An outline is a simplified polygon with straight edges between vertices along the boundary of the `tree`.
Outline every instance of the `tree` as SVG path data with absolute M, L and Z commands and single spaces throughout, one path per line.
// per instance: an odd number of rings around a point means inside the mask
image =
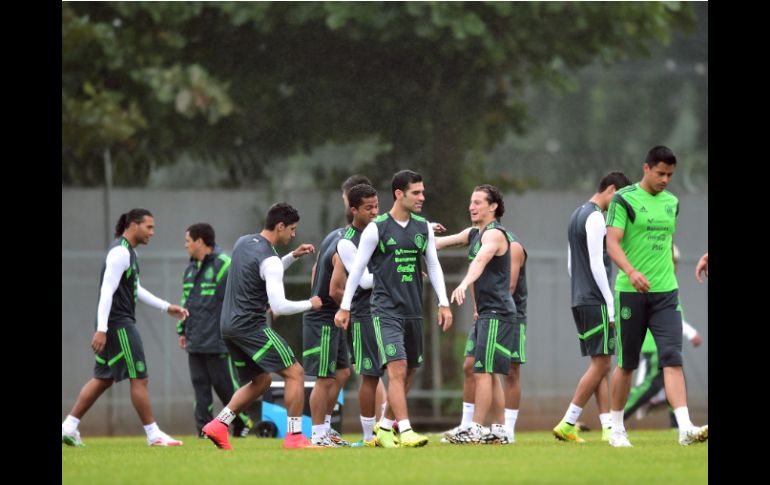
M 342 143 L 376 135 L 388 149 L 362 168 L 381 186 L 396 170 L 408 167 L 425 173 L 429 197 L 426 209 L 432 217 L 451 223 L 465 219 L 446 194 L 467 194 L 479 175 L 473 157 L 502 139 L 508 131 L 524 132 L 527 122 L 523 91 L 529 84 L 546 84 L 563 90 L 575 69 L 599 59 L 606 63 L 647 53 L 654 43 L 667 42 L 675 31 L 692 27 L 694 19 L 691 7 L 674 2 L 648 3 L 369 2 L 145 3 L 62 3 L 63 67 L 63 179 L 64 183 L 99 184 L 100 157 L 105 143 L 115 148 L 128 182 L 141 183 L 153 164 L 169 163 L 180 153 L 193 153 L 228 167 L 232 186 L 261 177 L 269 160 L 331 142 Z M 84 134 L 99 126 L 93 140 Z

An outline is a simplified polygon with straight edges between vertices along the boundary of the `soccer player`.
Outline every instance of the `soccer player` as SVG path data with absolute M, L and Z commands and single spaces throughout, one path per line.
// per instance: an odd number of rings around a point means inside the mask
M 605 249 L 606 228 L 604 214 L 616 192 L 632 182 L 621 172 L 610 172 L 601 179 L 596 193 L 572 213 L 568 228 L 568 272 L 570 276 L 572 297 L 572 311 L 577 331 L 582 356 L 590 356 L 591 360 L 589 367 L 580 379 L 571 402 L 563 418 L 553 430 L 553 435 L 559 440 L 582 443 L 586 440 L 578 436 L 578 430 L 575 425 L 591 395 L 595 393 L 602 430 L 602 440 L 608 440 L 611 424 L 609 409 L 609 393 L 607 377 L 611 366 L 611 357 L 615 349 L 615 308 L 609 283 L 610 262 Z
M 685 383 L 682 366 L 682 317 L 678 310 L 678 286 L 673 265 L 672 248 L 677 216 L 679 212 L 679 201 L 674 195 L 665 190 L 675 170 L 676 158 L 669 148 L 657 145 L 648 152 L 643 168 L 643 177 L 640 182 L 626 187 L 617 192 L 610 205 L 607 220 L 607 252 L 620 270 L 616 280 L 616 305 L 620 318 L 615 321 L 619 339 L 618 366 L 612 375 L 611 396 L 612 430 L 609 440 L 610 445 L 616 447 L 631 447 L 623 422 L 623 411 L 629 394 L 633 370 L 637 368 L 644 335 L 649 327 L 657 345 L 667 398 L 674 410 L 679 428 L 679 443 L 684 446 L 708 440 L 708 425 L 697 427 L 691 422 L 687 405 Z
M 301 429 L 304 388 L 304 373 L 292 350 L 283 338 L 267 325 L 266 314 L 268 304 L 273 315 L 288 315 L 321 308 L 321 299 L 316 295 L 305 301 L 290 301 L 285 298 L 283 283 L 283 271 L 299 257 L 314 251 L 314 246 L 304 243 L 281 260 L 274 246 L 286 246 L 295 236 L 300 214 L 287 203 L 278 203 L 269 208 L 263 230 L 259 233 L 242 236 L 234 246 L 220 322 L 222 336 L 239 372 L 242 382 L 248 382 L 233 394 L 232 398 L 218 416 L 203 427 L 203 433 L 219 448 L 227 450 L 233 449 L 228 440 L 228 427 L 241 411 L 262 395 L 271 382 L 270 372 L 277 372 L 285 381 L 285 400 L 287 411 L 287 433 L 283 446 L 287 448 L 301 448 L 313 446 L 303 434 Z
M 376 446 L 373 434 L 376 418 L 376 396 L 378 387 L 382 386 L 381 379 L 383 374 L 378 351 L 376 335 L 371 316 L 370 305 L 371 288 L 373 283 L 373 276 L 365 270 L 351 304 L 351 325 L 347 328 L 352 330 L 352 351 L 361 379 L 359 390 L 360 417 L 363 433 L 363 439 L 356 446 Z M 337 242 L 337 254 L 333 261 L 334 268 L 330 283 L 330 293 L 336 302 L 341 303 L 349 270 L 353 265 L 362 232 L 377 215 L 379 210 L 377 192 L 371 185 L 359 184 L 350 189 L 347 197 L 353 219 L 344 230 L 344 236 Z
M 120 216 L 116 226 L 115 239 L 110 246 L 101 271 L 100 294 L 97 307 L 96 330 L 92 339 L 91 347 L 95 355 L 94 377 L 84 385 L 73 408 L 62 424 L 62 442 L 71 446 L 84 446 L 78 428 L 80 420 L 101 395 L 114 383 L 128 378 L 130 382 L 132 403 L 144 427 L 148 446 L 178 446 L 184 444 L 160 430 L 155 421 L 151 406 L 148 385 L 148 375 L 142 342 L 136 323 L 135 306 L 137 299 L 172 316 L 183 320 L 189 315 L 187 310 L 158 298 L 142 287 L 139 281 L 139 267 L 135 248 L 141 244 L 147 244 L 154 233 L 155 224 L 152 214 L 146 209 L 136 208 Z
M 395 174 L 391 183 L 394 205 L 388 213 L 380 215 L 363 230 L 353 268 L 347 280 L 343 299 L 335 318 L 335 324 L 346 329 L 349 323 L 351 303 L 366 265 L 371 261 L 374 284 L 371 299 L 371 310 L 382 365 L 386 365 L 389 379 L 387 409 L 379 424 L 377 443 L 384 447 L 418 447 L 428 444 L 428 438 L 413 431 L 408 418 L 406 396 L 417 369 L 422 363 L 422 256 L 426 257 L 428 274 L 439 300 L 438 323 L 445 332 L 453 323 L 441 268 L 436 253 L 433 231 L 426 220 L 419 216 L 425 199 L 425 190 L 421 175 L 408 169 Z M 400 433 L 399 444 L 394 441 L 393 426 L 394 419 L 398 421 Z
M 191 314 L 186 320 L 178 322 L 179 346 L 188 352 L 188 364 L 195 397 L 194 404 L 194 417 L 199 437 L 205 438 L 201 428 L 212 419 L 213 402 L 212 386 L 223 404 L 228 403 L 239 386 L 232 361 L 221 335 L 219 324 L 231 258 L 216 244 L 214 227 L 207 223 L 196 223 L 188 227 L 185 234 L 185 247 L 190 257 L 190 261 L 183 274 L 183 289 L 181 303 Z M 250 428 L 250 419 L 247 414 L 241 413 L 233 425 L 233 437 L 247 436 Z

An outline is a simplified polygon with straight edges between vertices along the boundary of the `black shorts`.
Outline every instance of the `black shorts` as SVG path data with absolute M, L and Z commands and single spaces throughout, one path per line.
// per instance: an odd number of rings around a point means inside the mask
M 334 325 L 334 316 L 326 319 L 315 316 L 310 316 L 306 314 L 303 318 L 303 367 L 306 375 L 322 378 L 334 378 L 337 369 L 349 368 L 348 352 L 346 336 L 344 331 Z
M 476 330 L 476 341 L 474 353 L 475 362 L 473 369 L 474 373 L 491 373 L 508 375 L 514 350 L 514 326 L 519 327 L 512 322 L 491 318 L 479 317 L 474 326 Z
M 526 328 L 527 326 L 525 322 L 513 322 L 513 340 L 510 349 L 510 362 L 515 363 L 522 364 L 526 363 Z M 475 357 L 475 350 L 477 342 L 477 324 L 475 321 L 470 330 L 465 349 L 465 357 Z
M 659 367 L 682 366 L 682 319 L 681 314 L 678 310 L 678 289 L 671 292 L 648 293 L 626 292 L 617 292 L 616 297 L 616 326 L 618 334 L 618 366 L 624 369 L 637 369 L 639 362 L 641 348 L 648 328 L 650 329 L 658 349 Z
M 356 364 L 356 369 L 358 373 L 371 376 L 381 377 L 384 373 L 382 368 L 377 341 L 377 337 L 371 315 L 353 315 L 350 320 L 349 329 L 352 329 L 352 351 Z
M 291 366 L 296 360 L 293 351 L 284 339 L 270 327 L 260 326 L 259 328 L 246 334 L 239 335 L 235 334 L 223 336 L 223 340 L 230 353 L 242 381 L 251 381 L 257 375 L 264 372 L 277 372 Z
M 143 379 L 147 377 L 147 372 L 143 346 L 136 324 L 131 324 L 118 328 L 108 328 L 105 348 L 101 354 L 95 357 L 94 377 L 101 379 L 111 379 L 118 382 L 127 378 L 136 378 Z
M 581 353 L 582 356 L 612 355 L 615 353 L 615 330 L 609 326 L 609 319 L 606 305 L 584 305 L 572 307 L 572 311 L 577 330 Z
M 372 319 L 380 357 L 380 365 L 384 366 L 389 362 L 406 359 L 408 368 L 416 368 L 421 367 L 423 360 L 423 340 L 422 331 L 423 323 L 422 318 L 397 318 L 373 315 Z

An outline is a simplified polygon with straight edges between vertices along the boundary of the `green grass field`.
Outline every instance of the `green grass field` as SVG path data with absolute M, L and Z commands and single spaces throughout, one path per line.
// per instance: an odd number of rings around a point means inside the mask
M 373 483 L 474 483 L 589 483 L 593 484 L 708 483 L 708 443 L 685 447 L 679 446 L 673 430 L 630 431 L 633 448 L 616 449 L 601 441 L 599 432 L 581 433 L 588 442 L 582 445 L 558 442 L 547 432 L 523 432 L 516 435 L 517 443 L 510 445 L 452 445 L 439 443 L 440 435 L 430 434 L 431 442 L 425 448 L 409 449 L 346 448 L 301 450 L 282 450 L 282 440 L 250 437 L 233 441 L 234 451 L 226 452 L 217 449 L 208 441 L 189 436 L 174 436 L 185 441 L 184 446 L 171 448 L 149 448 L 144 437 L 92 438 L 84 436 L 85 448 L 62 447 L 62 484 L 182 484 L 215 483 L 220 485 L 266 483 L 360 484 Z M 358 440 L 361 435 L 346 435 L 348 439 Z

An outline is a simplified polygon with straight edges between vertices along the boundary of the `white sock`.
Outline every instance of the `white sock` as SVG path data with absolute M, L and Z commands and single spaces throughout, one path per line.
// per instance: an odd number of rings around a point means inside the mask
M 409 419 L 406 419 L 398 421 L 399 433 L 402 433 L 406 431 L 411 429 L 411 425 Z
M 465 427 L 473 421 L 473 417 L 475 410 L 475 404 L 473 403 L 463 402 L 463 407 L 462 420 L 460 426 Z
M 327 431 L 329 431 L 331 428 L 330 421 L 331 423 L 331 415 L 326 414 L 324 420 L 324 424 Z
M 373 428 L 375 424 L 375 417 L 368 417 L 360 416 L 360 420 L 362 425 L 364 441 L 370 441 L 373 437 Z
M 76 418 L 71 415 L 68 415 L 62 424 L 62 429 L 67 433 L 73 433 L 77 430 L 80 420 Z
M 287 429 L 289 434 L 296 434 L 302 432 L 302 417 L 287 417 Z
M 326 435 L 327 431 L 326 426 L 325 424 L 321 424 L 319 425 L 312 425 L 312 438 L 313 442 L 316 442 Z
M 394 421 L 387 418 L 383 415 L 383 416 L 380 420 L 380 428 L 386 430 L 392 430 L 393 425 Z
M 612 428 L 612 418 L 610 412 L 606 413 L 599 414 L 599 417 L 601 424 L 602 429 L 605 429 Z
M 622 409 L 618 411 L 610 410 L 611 419 L 613 431 L 625 431 L 624 421 L 623 418 L 624 412 Z
M 224 407 L 221 412 L 217 415 L 216 419 L 217 419 L 223 423 L 228 426 L 230 425 L 237 415 L 231 410 L 227 407 Z
M 571 402 L 567 411 L 564 416 L 563 420 L 569 424 L 574 425 L 578 420 L 581 413 L 583 409 Z
M 682 433 L 690 428 L 694 426 L 690 419 L 689 414 L 688 408 L 685 406 L 677 408 L 673 410 L 676 417 L 679 431 Z
M 160 431 L 159 427 L 157 426 L 156 421 L 152 423 L 144 426 L 144 429 L 148 438 L 149 438 L 153 437 L 156 433 Z
M 514 434 L 515 426 L 519 411 L 518 409 L 510 409 L 506 408 L 504 412 L 505 421 L 505 425 L 509 433 Z

